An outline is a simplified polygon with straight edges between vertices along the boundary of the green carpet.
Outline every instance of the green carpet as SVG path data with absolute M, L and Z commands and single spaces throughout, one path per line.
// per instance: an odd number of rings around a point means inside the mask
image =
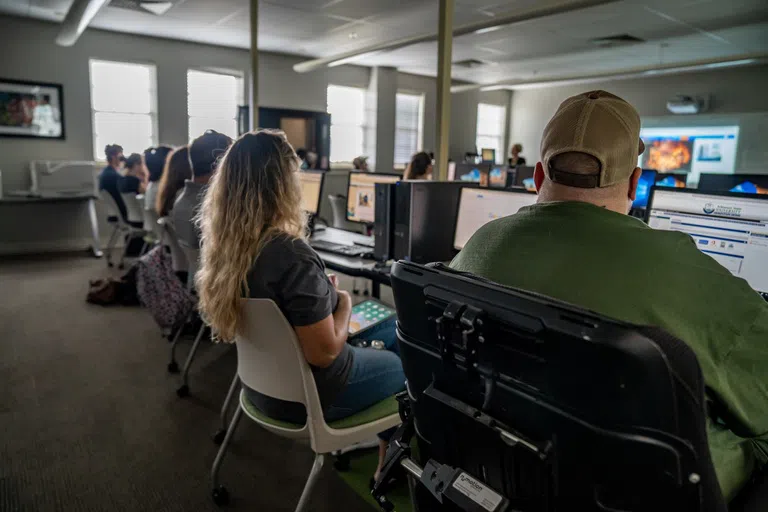
M 378 453 L 376 449 L 359 452 L 350 456 L 351 466 L 349 470 L 343 472 L 337 471 L 338 475 L 359 495 L 376 510 L 382 510 L 371 496 L 369 488 L 369 481 L 376 469 L 378 458 Z M 386 496 L 393 503 L 396 512 L 411 512 L 412 508 L 406 481 L 402 481 L 402 483 L 392 492 Z

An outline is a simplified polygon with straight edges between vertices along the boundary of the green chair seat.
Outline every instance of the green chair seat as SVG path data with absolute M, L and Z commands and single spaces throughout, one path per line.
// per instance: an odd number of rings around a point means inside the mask
M 367 424 L 383 418 L 398 412 L 398 403 L 393 395 L 360 412 L 342 419 L 328 423 L 328 426 L 334 429 L 345 429 Z M 292 423 L 279 420 L 269 417 L 255 407 L 248 399 L 244 391 L 241 391 L 240 398 L 241 405 L 248 414 L 262 422 L 281 428 L 293 430 L 301 430 L 306 425 Z

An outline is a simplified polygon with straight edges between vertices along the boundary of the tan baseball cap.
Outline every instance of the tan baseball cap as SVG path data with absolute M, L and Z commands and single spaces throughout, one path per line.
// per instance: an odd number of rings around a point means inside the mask
M 543 165 L 550 179 L 554 182 L 581 188 L 605 187 L 627 181 L 637 166 L 638 157 L 644 150 L 644 145 L 640 137 L 640 118 L 635 108 L 623 99 L 606 91 L 598 90 L 580 94 L 566 99 L 559 107 L 555 114 L 544 129 L 540 148 Z M 569 152 L 590 154 L 600 162 L 600 173 L 591 175 L 568 172 L 568 169 L 554 169 L 550 162 L 554 156 Z

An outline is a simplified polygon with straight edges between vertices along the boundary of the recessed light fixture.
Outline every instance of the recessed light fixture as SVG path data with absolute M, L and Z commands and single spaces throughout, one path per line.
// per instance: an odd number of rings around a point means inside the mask
M 348 38 L 351 40 L 354 40 L 358 38 L 358 33 L 356 32 L 352 32 L 348 34 Z

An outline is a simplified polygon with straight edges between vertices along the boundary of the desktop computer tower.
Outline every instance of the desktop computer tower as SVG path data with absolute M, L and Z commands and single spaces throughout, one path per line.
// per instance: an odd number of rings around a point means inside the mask
M 458 182 L 411 181 L 398 183 L 395 188 L 394 221 L 394 260 L 404 259 L 418 263 L 449 261 L 454 257 L 453 241 L 460 190 L 464 187 L 477 185 Z
M 374 258 L 379 261 L 386 261 L 393 258 L 393 241 L 395 202 L 395 191 L 398 184 L 382 183 L 376 183 L 375 188 L 374 219 Z

